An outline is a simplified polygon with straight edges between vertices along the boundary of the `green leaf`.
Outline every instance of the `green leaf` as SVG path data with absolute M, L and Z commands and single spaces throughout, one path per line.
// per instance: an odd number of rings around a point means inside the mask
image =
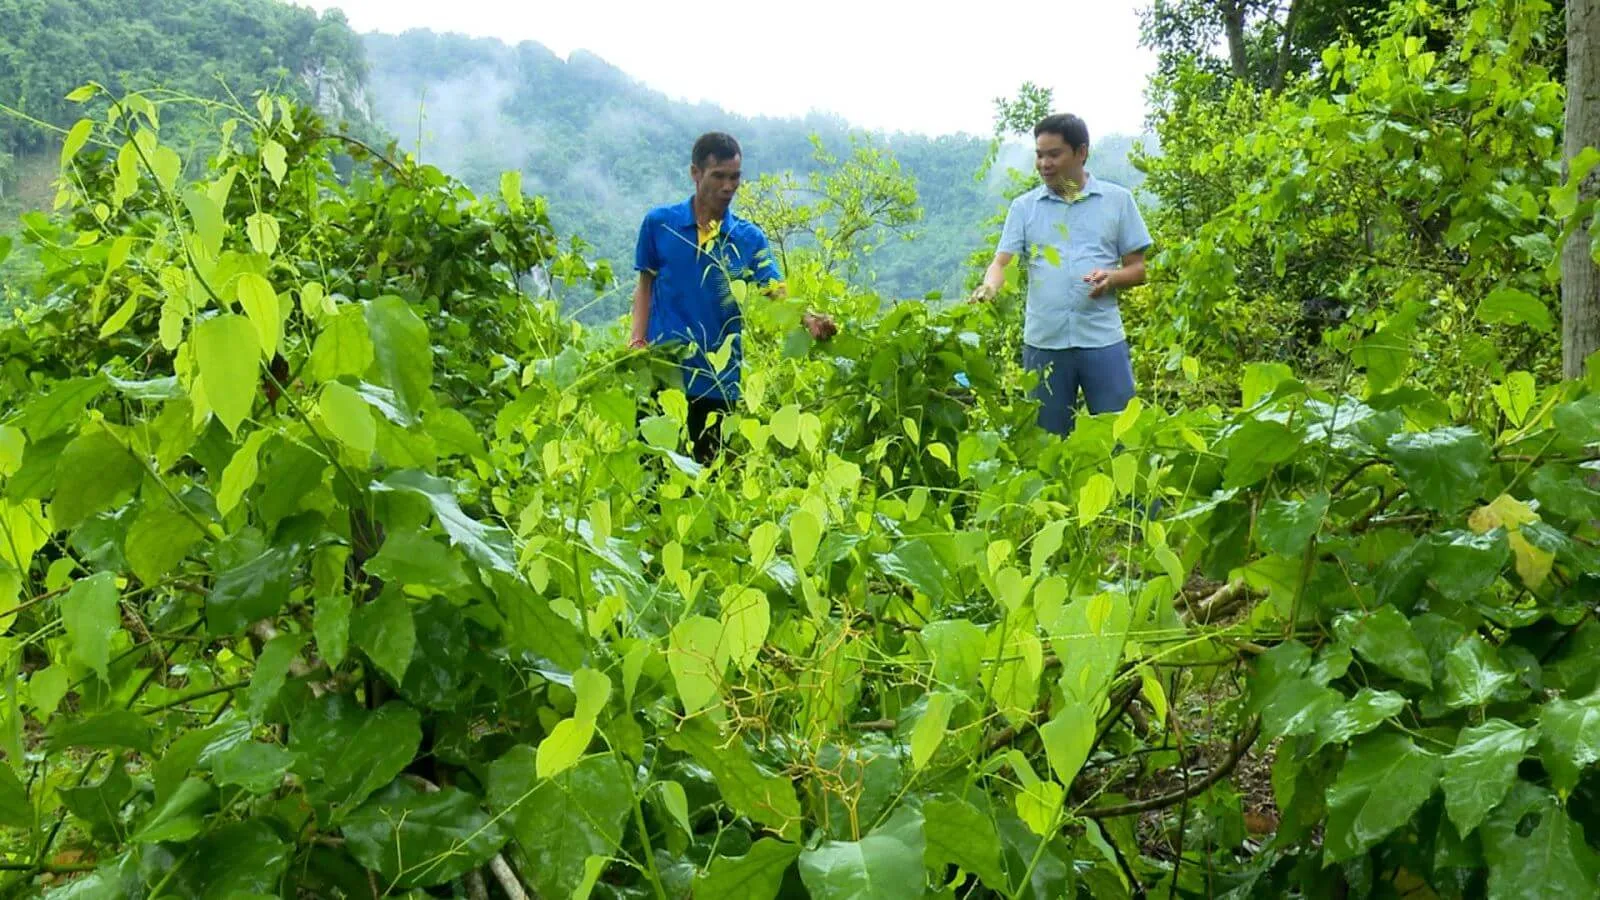
M 923 832 L 923 814 L 913 809 L 903 808 L 882 825 L 857 842 L 830 841 L 800 854 L 799 866 L 802 879 L 811 897 L 817 900 L 907 900 L 927 895 L 923 859 L 926 848 Z
M 1301 500 L 1288 501 L 1275 499 L 1265 502 L 1257 522 L 1257 535 L 1262 547 L 1272 553 L 1296 557 L 1304 553 L 1308 541 L 1319 529 L 1330 502 L 1328 494 L 1320 493 Z
M 1282 363 L 1267 363 L 1257 362 L 1246 365 L 1241 383 L 1242 406 L 1246 408 L 1253 407 L 1262 399 L 1270 395 L 1282 382 L 1294 380 L 1293 369 Z
M 20 429 L 10 425 L 0 425 L 0 478 L 9 478 L 22 468 L 27 438 Z
M 258 900 L 276 896 L 294 855 L 294 848 L 278 836 L 270 820 L 259 818 L 224 825 L 192 844 L 193 856 L 169 886 L 176 896 L 201 897 L 205 900 L 222 900 L 226 898 L 254 898 Z
M 61 602 L 62 618 L 71 647 L 71 657 L 96 672 L 102 681 L 109 681 L 108 668 L 112 636 L 121 629 L 120 599 L 113 575 L 107 571 L 76 581 Z
M 1078 519 L 1080 526 L 1087 526 L 1109 507 L 1115 492 L 1115 485 L 1111 478 L 1103 473 L 1096 473 L 1092 475 L 1078 491 Z
M 341 591 L 322 596 L 315 603 L 313 618 L 313 629 L 318 650 L 324 660 L 332 670 L 337 670 L 347 656 L 352 603 L 350 595 Z
M 259 212 L 246 217 L 246 232 L 251 245 L 256 252 L 269 257 L 275 253 L 281 234 L 281 229 L 278 221 L 271 213 Z
M 1325 850 L 1329 862 L 1338 862 L 1359 856 L 1397 829 L 1409 822 L 1434 791 L 1442 762 L 1436 755 L 1416 747 L 1409 738 L 1392 732 L 1364 738 L 1353 744 L 1335 783 L 1328 791 L 1329 814 Z
M 1429 567 L 1429 577 L 1443 595 L 1459 602 L 1469 602 L 1476 599 L 1491 588 L 1512 559 L 1511 547 L 1505 533 L 1497 529 L 1486 534 L 1478 535 L 1463 531 L 1439 532 L 1429 537 L 1433 550 L 1433 561 Z
M 765 771 L 753 761 L 741 740 L 728 741 L 704 716 L 686 721 L 668 740 L 669 747 L 689 754 L 713 775 L 725 801 L 733 810 L 775 830 L 786 839 L 799 840 L 802 828 L 802 817 L 794 782 L 785 777 Z
M 994 820 L 969 802 L 959 799 L 939 799 L 927 802 L 923 807 L 926 844 L 925 859 L 928 868 L 937 871 L 944 866 L 955 865 L 978 876 L 990 890 L 1007 894 L 1009 887 L 1002 863 L 1002 847 Z
M 697 874 L 694 880 L 694 896 L 710 898 L 716 897 L 737 898 L 744 900 L 775 900 L 783 883 L 785 874 L 802 852 L 798 845 L 764 837 L 752 844 L 745 855 L 737 857 L 718 856 L 711 859 L 705 871 Z
M 416 585 L 447 591 L 468 584 L 467 576 L 459 558 L 446 546 L 424 532 L 403 531 L 388 533 L 377 555 L 368 561 L 366 568 L 369 573 L 387 582 L 393 582 L 402 585 Z
M 797 566 L 803 570 L 808 569 L 815 557 L 822 535 L 822 526 L 816 515 L 806 509 L 797 509 L 791 514 L 789 522 L 791 545 Z
M 304 779 L 308 796 L 314 802 L 332 804 L 342 812 L 364 801 L 371 793 L 394 779 L 414 758 L 422 739 L 419 713 L 408 706 L 392 701 L 374 712 L 362 708 L 351 695 L 330 693 L 310 702 L 291 724 L 289 748 L 296 758 L 294 771 Z
M 98 714 L 86 719 L 68 718 L 57 719 L 48 730 L 50 748 L 73 747 L 100 749 L 125 747 L 148 753 L 153 751 L 153 729 L 141 716 L 129 710 L 118 710 Z
M 259 719 L 276 697 L 286 681 L 291 664 L 305 642 L 305 635 L 284 632 L 272 638 L 262 649 L 252 676 L 248 697 L 247 707 L 252 717 Z
M 1537 730 L 1520 728 L 1501 719 L 1492 719 L 1482 724 L 1461 730 L 1454 750 L 1446 756 L 1441 781 L 1449 817 L 1460 835 L 1470 835 L 1507 794 L 1516 778 L 1517 770 L 1524 756 L 1537 742 Z
M 289 586 L 295 563 L 294 556 L 285 548 L 271 548 L 240 565 L 223 572 L 217 579 L 205 602 L 207 625 L 212 635 L 238 634 L 257 621 L 275 615 L 288 600 Z
M 268 139 L 261 145 L 260 156 L 263 165 L 274 182 L 281 185 L 287 171 L 286 161 L 287 157 L 286 149 L 276 140 Z
M 0 827 L 7 827 L 23 829 L 32 829 L 35 824 L 35 814 L 26 789 L 16 775 L 9 762 L 0 763 Z
M 1507 287 L 1501 287 L 1491 292 L 1478 306 L 1476 313 L 1479 320 L 1491 324 L 1525 325 L 1541 333 L 1549 333 L 1554 329 L 1555 321 L 1546 304 L 1537 297 L 1525 291 Z
M 1540 714 L 1540 753 L 1557 791 L 1569 792 L 1576 786 L 1582 772 L 1600 760 L 1600 692 L 1578 700 L 1559 698 L 1545 705 Z
M 780 408 L 774 412 L 769 423 L 774 438 L 787 449 L 793 449 L 798 445 L 800 426 L 800 406 L 791 403 Z
M 1427 432 L 1398 434 L 1389 440 L 1389 451 L 1397 471 L 1415 497 L 1429 508 L 1444 513 L 1454 513 L 1480 497 L 1483 478 L 1489 463 L 1489 448 L 1482 436 L 1472 429 L 1464 427 L 1450 427 Z
M 574 766 L 583 756 L 593 739 L 595 728 L 593 719 L 568 718 L 559 722 L 539 744 L 536 759 L 536 775 L 543 780 L 558 775 Z
M 339 308 L 338 314 L 323 320 L 322 327 L 313 344 L 309 368 L 311 378 L 320 383 L 329 382 L 341 377 L 361 378 L 368 372 L 376 358 L 367 320 L 360 306 L 347 305 Z
M 230 459 L 223 471 L 220 486 L 216 493 L 217 510 L 225 516 L 231 513 L 238 505 L 250 488 L 254 486 L 259 476 L 259 450 L 273 436 L 267 430 L 263 429 L 251 433 Z
M 1349 645 L 1362 657 L 1392 675 L 1425 687 L 1432 686 L 1432 667 L 1422 643 L 1412 631 L 1410 620 L 1392 606 L 1383 606 L 1371 614 L 1347 613 L 1335 620 L 1335 633 L 1339 640 Z
M 667 655 L 667 662 L 686 714 L 691 715 L 709 705 L 718 695 L 723 673 L 729 657 L 729 651 L 723 639 L 724 626 L 720 622 L 701 616 L 690 616 L 672 628 Z
M 385 587 L 377 599 L 354 610 L 350 627 L 351 638 L 355 647 L 361 651 L 397 683 L 402 682 L 416 645 L 415 626 L 409 604 L 398 586 L 391 585 Z
M 594 754 L 553 779 L 541 780 L 536 777 L 535 749 L 519 745 L 495 761 L 488 769 L 488 799 L 495 814 L 507 814 L 513 837 L 529 864 L 522 868 L 540 897 L 567 897 L 584 879 L 587 859 L 591 856 L 615 856 L 619 852 L 626 824 L 634 810 L 634 796 L 617 758 L 611 753 Z
M 279 745 L 252 741 L 241 741 L 210 757 L 210 767 L 218 785 L 243 787 L 249 793 L 259 796 L 267 795 L 283 787 L 284 778 L 294 763 L 294 756 Z
M 1320 715 L 1315 728 L 1316 740 L 1312 748 L 1314 752 L 1330 744 L 1341 744 L 1356 736 L 1369 732 L 1405 708 L 1406 700 L 1401 694 L 1388 691 L 1377 692 L 1370 688 L 1362 688 L 1354 697 L 1331 712 Z
M 149 166 L 159 186 L 166 192 L 171 192 L 175 188 L 182 169 L 182 158 L 170 147 L 161 145 L 148 152 Z
M 1490 702 L 1496 692 L 1516 680 L 1516 674 L 1502 662 L 1496 650 L 1474 634 L 1454 647 L 1444 660 L 1444 675 L 1440 690 L 1447 707 L 1452 709 L 1468 706 L 1483 706 Z
M 190 215 L 190 219 L 201 249 L 207 258 L 215 260 L 220 256 L 227 227 L 221 206 L 199 185 L 192 185 L 183 195 L 183 203 Z
M 136 843 L 182 842 L 190 840 L 205 831 L 207 817 L 217 806 L 216 790 L 207 782 L 197 778 L 189 778 L 162 804 L 147 815 L 139 828 L 129 839 Z
M 371 455 L 376 445 L 377 428 L 370 407 L 357 391 L 339 382 L 333 381 L 324 385 L 319 400 L 319 409 L 323 423 L 337 440 L 363 456 Z
M 872 557 L 884 574 L 907 583 L 937 603 L 950 597 L 950 584 L 956 580 L 926 541 L 920 538 L 914 538 L 900 544 L 888 553 L 876 554 Z
M 927 695 L 925 708 L 913 729 L 910 742 L 914 771 L 921 771 L 931 759 L 944 739 L 954 704 L 953 695 L 943 692 L 934 692 Z
M 1276 466 L 1292 458 L 1299 449 L 1301 438 L 1297 433 L 1281 423 L 1251 419 L 1247 421 L 1223 440 L 1217 449 L 1228 458 L 1224 471 L 1224 486 L 1229 488 L 1250 485 L 1264 477 Z
M 1518 780 L 1503 803 L 1491 815 L 1481 829 L 1485 859 L 1489 866 L 1488 900 L 1533 900 L 1537 898 L 1594 897 L 1600 889 L 1600 855 L 1587 843 L 1583 829 L 1549 791 Z
M 921 637 L 933 665 L 933 677 L 939 684 L 950 688 L 961 689 L 971 684 L 979 675 L 987 636 L 981 627 L 965 619 L 931 622 L 922 628 Z
M 401 470 L 390 474 L 380 481 L 372 482 L 373 491 L 389 491 L 413 493 L 428 500 L 437 518 L 454 545 L 462 547 L 469 558 L 486 570 L 496 570 L 514 576 L 519 575 L 514 563 L 515 556 L 511 534 L 503 528 L 488 526 L 469 517 L 461 510 L 449 482 L 421 471 Z
M 239 276 L 237 287 L 238 299 L 256 332 L 260 351 L 264 359 L 269 361 L 278 353 L 281 339 L 282 311 L 277 295 L 270 282 L 260 275 L 247 272 Z
M 730 590 L 731 598 L 724 597 L 721 617 L 722 629 L 720 644 L 717 649 L 742 670 L 753 666 L 770 629 L 771 619 L 770 603 L 765 593 L 758 588 L 735 588 Z
M 1061 708 L 1055 717 L 1038 727 L 1055 780 L 1064 785 L 1071 784 L 1086 761 L 1096 734 L 1096 724 L 1093 712 L 1081 703 L 1069 703 Z
M 1552 420 L 1557 430 L 1562 436 L 1573 442 L 1586 445 L 1600 441 L 1600 393 L 1593 393 L 1579 400 L 1557 406 L 1554 410 Z
M 428 328 L 404 300 L 397 296 L 385 295 L 369 302 L 366 308 L 366 317 L 378 370 L 386 387 L 392 389 L 405 412 L 414 417 L 420 414 L 430 399 L 433 380 L 433 360 Z
M 199 382 L 207 402 L 230 433 L 236 434 L 239 426 L 250 414 L 259 387 L 257 372 L 261 349 L 257 331 L 248 319 L 238 315 L 225 313 L 203 321 L 195 326 L 193 334 L 199 374 Z
M 32 399 L 24 406 L 21 414 L 14 423 L 25 432 L 29 441 L 36 444 L 80 420 L 86 407 L 108 388 L 109 382 L 104 376 L 70 378 L 59 382 L 46 394 Z
M 93 120 L 85 118 L 75 122 L 64 138 L 59 158 L 59 164 L 61 168 L 66 168 L 76 157 L 91 137 L 94 124 Z
M 145 471 L 139 460 L 117 438 L 104 428 L 94 428 L 83 432 L 66 445 L 57 464 L 57 487 L 51 506 L 51 518 L 58 528 L 71 529 L 91 516 L 110 509 L 129 497 L 138 486 Z
M 125 540 L 124 554 L 135 575 L 146 585 L 154 585 L 183 561 L 204 536 L 195 522 L 166 503 L 159 501 L 144 508 L 130 527 Z
M 510 837 L 501 819 L 489 817 L 474 797 L 452 786 L 428 793 L 404 781 L 395 781 L 346 818 L 342 831 L 353 856 L 365 866 L 380 873 L 386 881 L 402 888 L 437 885 L 448 882 L 488 862 Z
M 1314 734 L 1342 706 L 1343 696 L 1339 692 L 1308 679 L 1299 679 L 1283 683 L 1262 707 L 1263 733 L 1270 738 Z

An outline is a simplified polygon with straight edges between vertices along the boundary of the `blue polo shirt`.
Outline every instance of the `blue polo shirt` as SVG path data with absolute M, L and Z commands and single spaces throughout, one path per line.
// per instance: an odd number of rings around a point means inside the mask
M 693 348 L 682 364 L 687 396 L 721 398 L 731 403 L 738 401 L 740 368 L 742 361 L 742 314 L 730 287 L 730 279 L 750 282 L 753 289 L 781 279 L 780 270 L 763 231 L 750 221 L 728 211 L 711 241 L 700 247 L 692 199 L 652 209 L 644 218 L 637 241 L 635 269 L 654 274 L 647 338 L 651 344 L 683 343 Z M 734 342 L 726 367 L 717 372 L 707 357 L 721 347 L 725 339 Z
M 1089 176 L 1080 193 L 1070 202 L 1041 185 L 1015 199 L 1009 209 L 997 250 L 1019 255 L 1027 262 L 1029 282 L 1024 325 L 1024 343 L 1040 349 L 1098 348 L 1112 345 L 1126 339 L 1114 290 L 1092 299 L 1084 276 L 1096 269 L 1115 269 L 1126 254 L 1147 249 L 1153 243 L 1132 194 L 1121 186 Z

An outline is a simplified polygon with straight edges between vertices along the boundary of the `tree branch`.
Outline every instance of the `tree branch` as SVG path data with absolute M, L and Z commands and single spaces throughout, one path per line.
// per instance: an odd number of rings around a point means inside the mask
M 1233 772 L 1260 734 L 1260 721 L 1257 717 L 1243 735 L 1239 737 L 1230 749 L 1229 755 L 1203 778 L 1178 791 L 1144 800 L 1111 806 L 1093 808 L 1077 813 L 1083 817 L 1093 819 L 1114 818 L 1167 808 L 1198 795 Z

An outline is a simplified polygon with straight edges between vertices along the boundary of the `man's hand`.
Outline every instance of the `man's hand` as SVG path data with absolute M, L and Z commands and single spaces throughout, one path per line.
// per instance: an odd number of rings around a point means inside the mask
M 1097 298 L 1103 295 L 1107 289 L 1115 286 L 1116 274 L 1113 270 L 1096 269 L 1084 276 L 1083 280 L 1091 286 L 1089 294 L 1090 298 Z
M 974 303 L 978 303 L 987 302 L 993 300 L 997 293 L 995 289 L 986 282 L 979 284 L 973 291 L 969 298 L 969 302 Z
M 647 349 L 648 345 L 647 339 L 643 337 L 635 336 L 630 339 L 629 345 L 629 349 L 634 350 L 638 350 Z
M 837 326 L 833 319 L 827 315 L 808 312 L 804 314 L 803 321 L 811 336 L 818 341 L 827 340 L 837 333 Z

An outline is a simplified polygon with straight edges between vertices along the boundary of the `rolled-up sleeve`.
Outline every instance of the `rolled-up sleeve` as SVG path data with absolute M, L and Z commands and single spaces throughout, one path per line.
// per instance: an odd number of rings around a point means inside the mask
M 1023 198 L 1016 198 L 1009 207 L 996 251 L 1020 255 L 1024 250 L 1026 241 L 1025 226 L 1026 217 Z

